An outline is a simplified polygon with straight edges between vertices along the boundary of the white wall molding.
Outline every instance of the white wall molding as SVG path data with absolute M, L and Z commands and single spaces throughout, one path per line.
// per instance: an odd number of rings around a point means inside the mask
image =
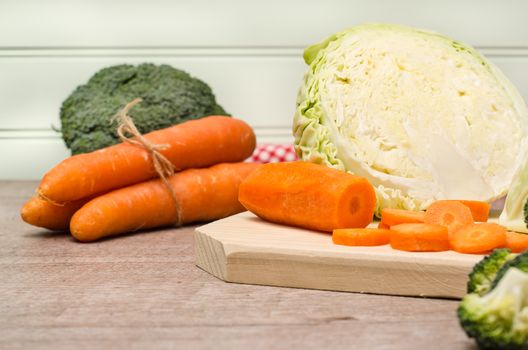
M 0 139 L 6 140 L 11 139 L 59 139 L 61 136 L 59 132 L 53 131 L 51 127 L 48 129 L 0 129 Z
M 45 57 L 58 58 L 81 57 L 189 57 L 191 58 L 210 57 L 293 57 L 298 58 L 302 56 L 305 47 L 297 47 L 293 46 L 289 47 L 176 47 L 115 47 L 111 48 L 95 47 L 69 48 L 29 47 L 24 49 L 8 47 L 0 47 L 0 59 L 5 58 L 28 58 Z M 480 52 L 488 57 L 528 57 L 528 46 L 510 47 L 474 47 Z
M 302 56 L 304 48 L 300 47 L 123 47 L 103 48 L 99 47 L 73 48 L 23 48 L 25 49 L 0 47 L 0 58 L 5 57 L 112 57 L 143 57 L 147 56 L 158 57 L 246 57 L 297 57 Z
M 51 128 L 47 129 L 0 129 L 0 140 L 19 139 L 17 140 L 30 139 L 43 139 L 62 140 L 60 132 L 56 131 Z M 253 128 L 260 143 L 275 142 L 292 142 L 293 138 L 291 128 L 286 126 L 272 126 L 268 127 L 257 127 Z M 272 141 L 277 140 L 279 141 Z

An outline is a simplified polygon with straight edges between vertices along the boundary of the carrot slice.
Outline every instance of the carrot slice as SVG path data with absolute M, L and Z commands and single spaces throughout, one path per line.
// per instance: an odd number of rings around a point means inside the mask
M 490 204 L 486 202 L 481 201 L 469 200 L 456 200 L 463 204 L 467 206 L 470 210 L 474 221 L 483 222 L 487 222 L 489 216 L 490 208 Z
M 465 205 L 458 201 L 448 200 L 441 200 L 432 203 L 426 211 L 425 214 L 425 218 L 424 222 L 430 224 L 438 224 L 447 227 L 450 236 L 463 226 L 473 223 L 473 217 L 469 208 Z
M 450 236 L 450 243 L 453 250 L 463 253 L 485 253 L 493 249 L 506 246 L 506 235 L 507 231 L 503 226 L 493 223 L 473 223 L 463 227 Z
M 426 212 L 397 209 L 387 208 L 383 208 L 381 214 L 381 221 L 387 225 L 390 226 L 396 225 L 404 223 L 424 223 L 425 213 Z
M 519 253 L 523 251 L 528 249 L 528 234 L 521 233 L 510 231 L 509 230 L 506 234 L 506 248 L 509 248 L 512 252 L 517 253 Z
M 407 223 L 391 226 L 390 246 L 394 249 L 409 251 L 445 251 L 450 249 L 448 237 L 448 229 L 444 226 L 436 224 L 416 223 Z
M 381 229 L 390 229 L 390 226 L 384 223 L 382 222 L 384 221 L 380 221 L 378 224 L 378 228 Z
M 388 229 L 366 228 L 347 228 L 343 229 L 333 229 L 332 241 L 336 244 L 352 246 L 375 246 L 388 244 L 390 240 L 390 232 Z

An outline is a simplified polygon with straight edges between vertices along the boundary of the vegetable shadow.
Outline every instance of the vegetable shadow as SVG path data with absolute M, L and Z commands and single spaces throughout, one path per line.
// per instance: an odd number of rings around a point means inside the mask
M 70 235 L 69 231 L 64 230 L 62 231 L 55 231 L 43 229 L 39 229 L 38 231 L 30 232 L 23 235 L 26 237 L 36 238 L 51 239 Z

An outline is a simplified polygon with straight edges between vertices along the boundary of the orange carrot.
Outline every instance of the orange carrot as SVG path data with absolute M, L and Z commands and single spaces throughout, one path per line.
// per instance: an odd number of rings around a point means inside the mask
M 506 246 L 506 234 L 507 230 L 502 226 L 494 223 L 473 223 L 463 227 L 450 236 L 450 243 L 453 250 L 463 253 L 485 253 L 493 249 Z
M 178 212 L 177 205 L 169 190 L 161 180 L 156 179 L 116 190 L 97 197 L 86 204 L 73 215 L 69 228 L 73 236 L 80 241 L 87 242 L 109 236 L 138 230 L 171 225 L 178 221 Z M 260 165 L 253 163 L 225 163 L 213 166 L 209 168 L 185 170 L 172 176 L 169 180 L 180 206 L 181 224 L 218 219 L 243 211 L 243 207 L 237 200 L 239 185 L 246 176 Z
M 405 251 L 445 251 L 450 249 L 448 237 L 448 231 L 446 227 L 438 224 L 416 223 L 406 223 L 393 226 L 391 228 L 390 244 L 392 248 Z
M 390 226 L 384 223 L 382 222 L 384 221 L 380 221 L 378 224 L 378 228 L 381 229 L 390 229 Z
M 467 206 L 470 210 L 474 221 L 483 222 L 487 222 L 490 210 L 490 204 L 486 202 L 481 201 L 469 200 L 456 200 L 459 202 Z
M 375 246 L 388 244 L 390 240 L 390 231 L 387 229 L 365 228 L 351 228 L 347 229 L 334 229 L 333 232 L 332 239 L 335 244 L 353 246 Z
M 41 196 L 53 202 L 63 203 L 87 197 L 93 194 L 104 192 L 157 177 L 151 158 L 150 153 L 141 147 L 127 143 L 122 143 L 93 152 L 74 156 L 64 160 L 48 172 L 41 181 L 38 191 Z M 239 162 L 251 155 L 255 146 L 255 136 L 250 126 L 240 120 L 224 116 L 211 116 L 190 121 L 164 129 L 155 131 L 144 135 L 147 140 L 155 144 L 169 145 L 167 149 L 159 151 L 172 162 L 177 170 L 204 167 L 223 162 Z
M 34 226 L 45 228 L 52 230 L 65 231 L 69 229 L 70 220 L 74 213 L 84 205 L 89 199 L 84 199 L 64 204 L 59 206 L 51 203 L 38 197 L 34 197 L 25 203 L 21 210 L 21 217 L 25 222 Z
M 372 186 L 366 179 L 338 170 L 321 165 L 301 161 L 265 164 L 250 175 L 240 186 L 239 200 L 250 211 L 265 220 L 273 222 L 323 231 L 331 232 L 335 228 L 343 227 L 354 228 L 365 227 L 372 221 L 376 202 L 375 193 Z
M 470 209 L 463 204 L 457 201 L 444 200 L 440 200 L 432 203 L 426 210 L 424 222 L 430 224 L 439 224 L 448 228 L 449 235 L 451 235 L 463 226 L 473 223 L 473 218 Z
M 506 234 L 506 248 L 509 248 L 512 252 L 517 253 L 519 253 L 524 251 L 528 249 L 528 234 L 521 233 L 510 231 L 509 230 Z
M 399 209 L 383 208 L 381 214 L 381 220 L 385 225 L 391 226 L 400 224 L 405 223 L 423 223 L 425 216 L 425 212 L 419 211 L 403 210 Z

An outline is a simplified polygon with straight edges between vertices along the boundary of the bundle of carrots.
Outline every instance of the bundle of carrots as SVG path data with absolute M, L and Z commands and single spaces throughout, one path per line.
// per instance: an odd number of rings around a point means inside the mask
M 337 244 L 357 246 L 369 246 L 390 244 L 392 248 L 407 251 L 445 251 L 451 249 L 458 252 L 480 254 L 487 253 L 495 248 L 508 247 L 514 252 L 519 252 L 528 249 L 528 235 L 508 231 L 502 226 L 495 223 L 487 222 L 490 208 L 488 203 L 479 201 L 463 200 L 441 200 L 432 203 L 425 211 L 420 212 L 386 208 L 382 210 L 381 220 L 377 228 L 353 229 L 337 229 L 333 231 L 333 241 Z
M 254 131 L 244 122 L 234 118 L 222 116 L 210 116 L 152 132 L 142 136 L 152 145 L 162 145 L 158 151 L 179 171 L 165 181 L 159 180 L 153 161 L 154 154 L 141 146 L 126 142 L 89 153 L 73 156 L 61 162 L 46 174 L 39 185 L 36 196 L 28 201 L 21 210 L 22 219 L 30 224 L 53 230 L 69 230 L 76 239 L 86 242 L 116 234 L 155 227 L 217 219 L 243 211 L 243 207 L 238 201 L 238 188 L 243 179 L 256 168 L 258 164 L 241 162 L 252 154 L 256 143 Z

